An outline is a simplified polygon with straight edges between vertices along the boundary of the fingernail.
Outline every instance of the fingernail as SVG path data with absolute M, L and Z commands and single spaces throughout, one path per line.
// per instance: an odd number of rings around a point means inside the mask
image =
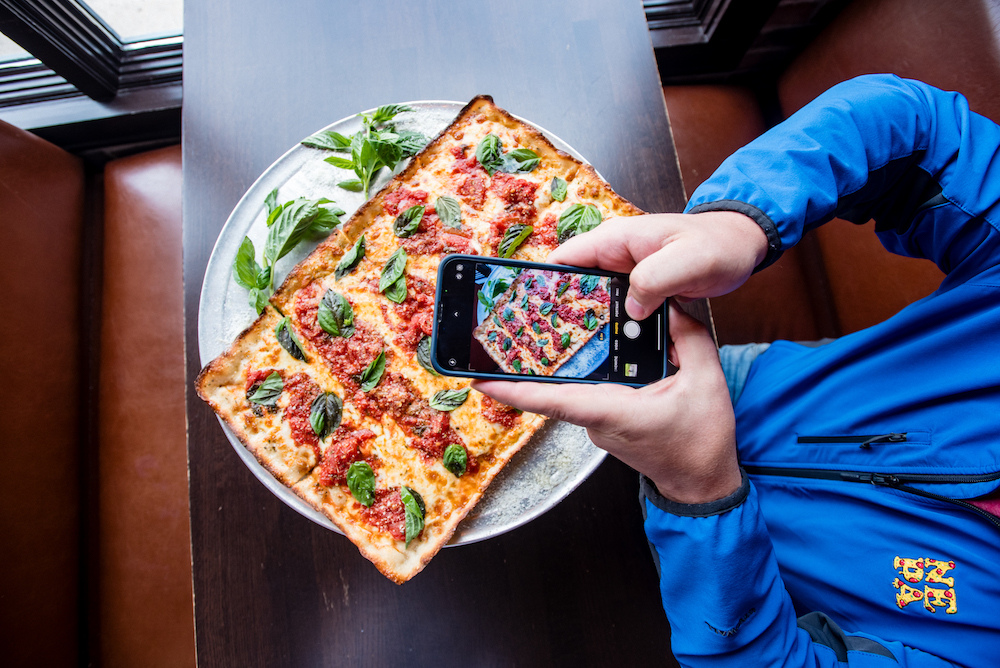
M 626 296 L 625 308 L 627 313 L 633 318 L 637 320 L 643 319 L 644 315 L 644 310 L 641 304 L 630 295 Z

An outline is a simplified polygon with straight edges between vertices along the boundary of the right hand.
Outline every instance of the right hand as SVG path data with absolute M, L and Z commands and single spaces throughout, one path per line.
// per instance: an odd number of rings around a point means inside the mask
M 547 262 L 585 267 L 599 267 L 606 270 L 630 274 L 630 286 L 625 305 L 628 315 L 637 321 L 648 317 L 669 297 L 688 299 L 719 296 L 734 290 L 744 283 L 767 253 L 768 246 L 766 234 L 752 218 L 733 211 L 715 211 L 696 214 L 649 214 L 632 217 L 610 218 L 591 231 L 568 240 L 549 255 Z

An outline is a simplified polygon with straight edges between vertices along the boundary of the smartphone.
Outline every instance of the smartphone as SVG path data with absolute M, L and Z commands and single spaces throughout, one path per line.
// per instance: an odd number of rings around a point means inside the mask
M 598 270 L 471 255 L 447 255 L 438 270 L 431 354 L 431 365 L 442 375 L 478 378 L 516 379 L 555 382 L 606 382 L 638 386 L 656 382 L 676 370 L 667 360 L 668 343 L 667 314 L 665 306 L 643 321 L 635 321 L 625 313 L 624 303 L 628 290 L 628 276 Z

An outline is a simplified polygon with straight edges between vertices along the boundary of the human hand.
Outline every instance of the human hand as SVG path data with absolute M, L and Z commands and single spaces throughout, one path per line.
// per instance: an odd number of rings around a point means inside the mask
M 746 215 L 730 211 L 714 211 L 696 214 L 650 214 L 632 217 L 610 218 L 589 232 L 569 239 L 548 256 L 548 262 L 585 267 L 599 267 L 606 270 L 630 274 L 630 286 L 625 305 L 628 316 L 641 321 L 659 308 L 665 298 L 676 296 L 685 299 L 720 296 L 742 285 L 765 256 L 768 249 L 767 237 L 759 225 Z
M 650 478 L 666 498 L 682 503 L 704 503 L 726 497 L 740 487 L 741 479 L 735 444 L 735 420 L 726 383 L 713 339 L 701 324 L 671 304 L 669 310 L 670 331 L 674 342 L 673 352 L 680 370 L 672 376 L 639 389 L 613 384 L 555 384 L 518 381 L 473 381 L 474 388 L 505 404 L 586 427 L 594 443 Z

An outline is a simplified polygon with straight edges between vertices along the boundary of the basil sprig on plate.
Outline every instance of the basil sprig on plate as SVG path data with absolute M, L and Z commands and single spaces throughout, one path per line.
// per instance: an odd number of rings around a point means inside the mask
M 599 209 L 593 204 L 584 205 L 576 202 L 562 212 L 557 225 L 557 237 L 560 244 L 578 234 L 582 234 L 595 228 L 602 222 L 602 216 Z
M 335 270 L 335 280 L 339 281 L 345 276 L 350 274 L 357 266 L 365 255 L 365 237 L 363 234 L 355 243 L 342 257 Z
M 459 229 L 462 225 L 462 216 L 460 203 L 454 198 L 447 196 L 440 196 L 435 203 L 435 210 L 442 223 L 449 227 Z
M 533 226 L 519 224 L 515 224 L 508 227 L 498 247 L 498 255 L 502 258 L 510 258 L 521 244 L 533 231 Z
M 380 278 L 379 289 L 387 298 L 396 303 L 401 303 L 405 300 L 407 293 L 405 270 L 407 259 L 407 253 L 401 245 L 388 259 L 383 267 Z
M 347 481 L 348 487 L 352 495 L 358 502 L 367 507 L 371 507 L 374 503 L 375 499 L 375 476 L 374 472 L 369 464 L 363 461 L 354 461 L 349 468 L 345 476 Z
M 464 404 L 468 397 L 470 392 L 469 387 L 461 390 L 442 390 L 435 393 L 431 398 L 429 402 L 431 407 L 440 411 L 452 411 Z
M 519 148 L 504 154 L 502 142 L 497 135 L 490 133 L 483 138 L 477 146 L 476 153 L 476 158 L 491 177 L 497 171 L 513 174 L 520 172 L 532 172 L 540 163 L 540 159 L 537 153 L 529 149 Z
M 364 193 L 365 200 L 369 197 L 370 184 L 383 167 L 393 170 L 400 161 L 416 154 L 427 144 L 428 139 L 418 132 L 397 129 L 392 122 L 399 113 L 414 111 L 406 105 L 395 104 L 380 107 L 372 114 L 361 114 L 363 129 L 349 138 L 339 133 L 328 131 L 318 133 L 302 141 L 303 145 L 319 149 L 352 154 L 350 159 L 332 155 L 324 160 L 337 167 L 354 171 L 357 178 L 339 182 L 338 186 L 348 190 Z
M 338 336 L 349 339 L 354 333 L 353 323 L 354 319 L 353 309 L 349 301 L 339 293 L 328 289 L 321 300 L 317 312 L 317 322 L 323 330 L 332 336 Z
M 393 224 L 393 231 L 396 236 L 400 238 L 407 238 L 416 232 L 424 214 L 426 207 L 425 205 L 415 205 L 408 208 L 397 216 Z
M 456 444 L 450 444 L 445 449 L 443 455 L 443 463 L 444 467 L 457 477 L 461 477 L 466 472 L 468 461 L 468 457 L 466 449 L 462 445 Z
M 310 417 L 310 423 L 314 432 L 321 441 L 340 426 L 342 418 L 343 401 L 336 393 L 325 392 L 317 396 L 311 404 Z
M 378 384 L 382 377 L 385 370 L 385 352 L 383 349 L 369 364 L 360 375 L 358 381 L 362 391 L 367 392 L 371 391 Z
M 550 192 L 552 199 L 561 202 L 565 200 L 568 189 L 568 185 L 566 181 L 560 177 L 554 176 L 550 184 Z
M 264 381 L 246 398 L 252 403 L 263 406 L 275 406 L 280 395 L 283 389 L 283 381 L 281 376 L 276 370 L 266 377 Z
M 289 317 L 285 316 L 279 322 L 275 329 L 275 334 L 277 339 L 280 344 L 292 357 L 301 361 L 306 361 L 306 359 L 301 342 L 291 326 Z
M 249 237 L 245 237 L 237 253 L 233 266 L 233 276 L 236 283 L 249 291 L 249 302 L 259 315 L 265 307 L 269 296 L 273 291 L 274 264 L 304 240 L 322 238 L 340 223 L 340 218 L 345 212 L 328 199 L 309 200 L 302 198 L 277 204 L 277 189 L 273 189 L 265 198 L 268 232 L 263 251 L 263 267 L 256 262 L 256 249 Z
M 406 546 L 421 533 L 425 524 L 425 504 L 420 494 L 411 488 L 403 485 L 400 489 L 400 496 L 404 506 L 405 517 L 404 521 Z

